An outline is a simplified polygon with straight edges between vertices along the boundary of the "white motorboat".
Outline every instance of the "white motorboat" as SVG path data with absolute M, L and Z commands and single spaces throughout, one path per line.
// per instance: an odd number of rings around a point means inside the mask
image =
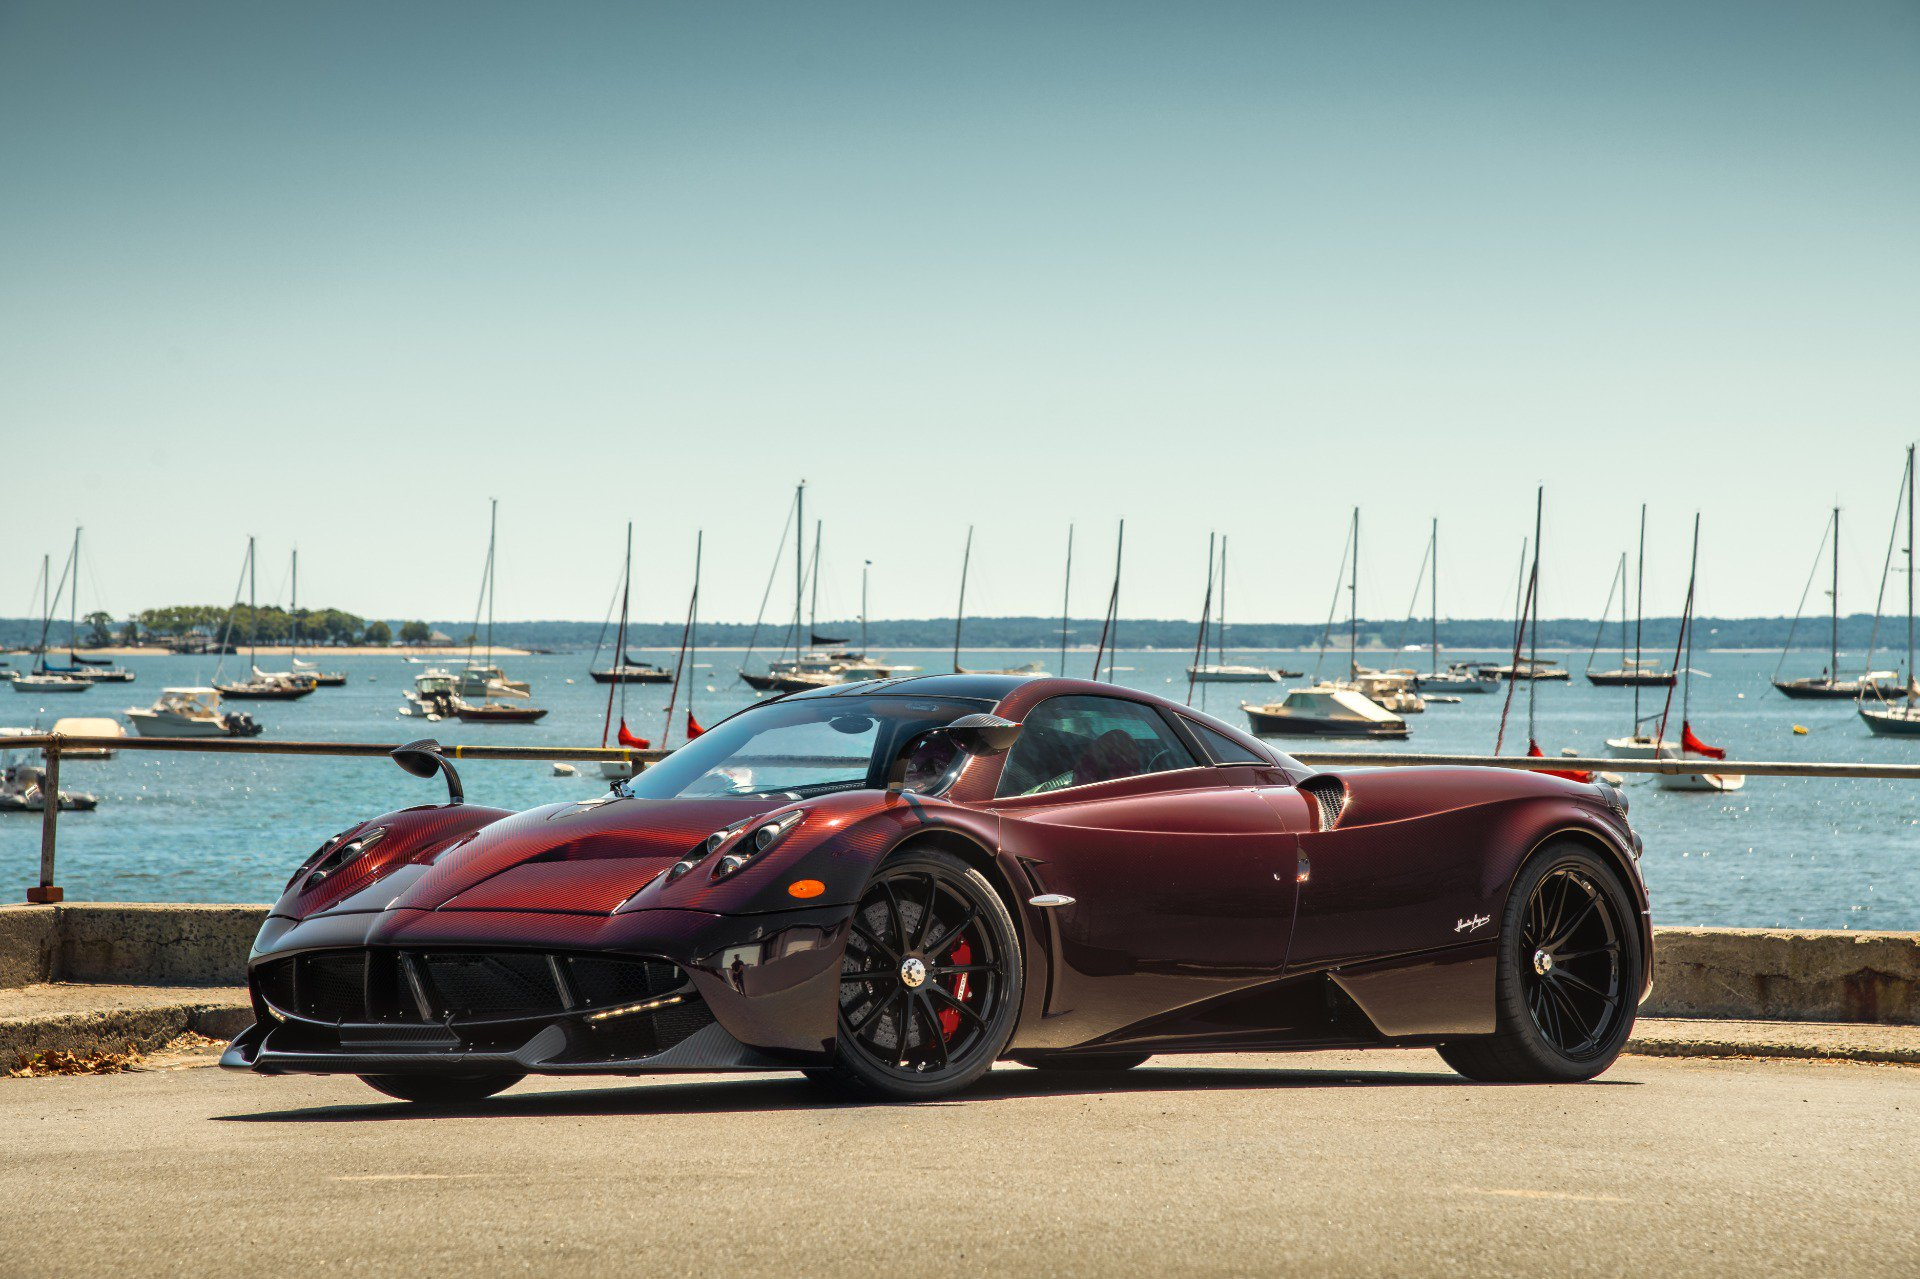
M 464 698 L 478 697 L 489 700 L 508 699 L 531 699 L 530 682 L 509 679 L 498 665 L 480 663 L 467 665 L 457 677 L 454 691 Z
M 1426 702 L 1414 689 L 1416 674 L 1413 670 L 1378 671 L 1363 667 L 1357 667 L 1351 680 L 1338 682 L 1345 686 L 1353 688 L 1387 711 L 1400 715 L 1422 713 L 1426 708 Z
M 1290 690 L 1280 702 L 1266 705 L 1241 705 L 1255 734 L 1272 736 L 1351 737 L 1398 739 L 1409 736 L 1404 718 L 1384 708 L 1356 690 L 1332 684 L 1321 684 L 1310 688 Z
M 221 693 L 211 687 L 173 687 L 163 689 L 159 698 L 148 708 L 131 707 L 124 712 L 139 735 L 153 737 L 249 737 L 259 735 L 263 728 L 246 713 L 223 711 Z
M 0 811 L 42 812 L 45 806 L 44 784 L 45 780 L 43 767 L 32 764 L 10 764 L 0 770 Z M 91 793 L 63 790 L 58 791 L 57 802 L 59 811 L 91 811 L 98 806 L 98 798 Z
M 1450 663 L 1445 671 L 1433 671 L 1415 675 L 1414 688 L 1423 694 L 1433 690 L 1454 694 L 1487 694 L 1499 691 L 1499 680 L 1479 673 L 1471 663 Z

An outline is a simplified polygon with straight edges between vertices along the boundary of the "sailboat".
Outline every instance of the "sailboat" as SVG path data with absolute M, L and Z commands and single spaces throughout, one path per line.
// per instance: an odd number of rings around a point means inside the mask
M 247 679 L 230 683 L 220 683 L 217 663 L 213 686 L 222 697 L 231 700 L 294 700 L 311 694 L 318 687 L 311 678 L 286 672 L 263 672 L 258 664 L 257 636 L 258 620 L 256 580 L 255 539 L 250 535 L 243 569 L 248 591 L 249 611 L 247 640 L 251 673 Z M 238 591 L 230 611 L 221 646 L 224 652 L 232 628 L 233 614 L 237 609 Z
M 1860 716 L 1875 735 L 1920 737 L 1920 685 L 1915 682 L 1915 538 L 1914 534 L 1915 448 L 1910 444 L 1907 457 L 1906 478 L 1907 647 L 1904 677 L 1905 697 L 1897 702 L 1881 696 L 1877 705 L 1868 705 L 1864 694 L 1857 705 Z
M 60 591 L 55 591 L 54 606 L 63 590 L 69 602 L 68 664 L 64 667 L 54 667 L 45 662 L 49 638 L 43 634 L 36 674 L 63 677 L 91 683 L 129 683 L 135 680 L 135 673 L 106 659 L 82 657 L 78 652 L 77 607 L 81 559 L 81 528 L 76 526 L 73 544 Z
M 619 656 L 612 671 L 605 672 L 589 667 L 596 680 L 609 686 L 607 708 L 603 721 L 602 748 L 607 747 L 613 730 L 616 699 L 619 711 L 619 744 L 644 749 L 652 744 L 629 733 L 626 721 L 626 685 L 644 681 L 623 677 L 620 668 L 626 664 L 626 650 L 630 611 L 632 524 L 629 520 L 626 530 L 625 556 L 614 651 Z M 602 760 L 598 766 L 603 779 L 617 782 L 624 781 L 638 771 L 628 760 Z
M 1681 638 L 1675 654 L 1674 665 L 1679 670 L 1682 695 L 1681 747 L 1678 758 L 1693 761 L 1725 758 L 1725 750 L 1709 745 L 1696 736 L 1690 721 L 1690 689 L 1692 674 L 1692 617 L 1695 601 L 1700 516 L 1695 514 L 1688 591 L 1681 622 Z M 1744 788 L 1745 776 L 1706 773 L 1702 774 L 1658 774 L 1656 782 L 1662 789 L 1680 791 L 1730 792 Z M 1663 740 L 1667 719 L 1663 709 L 1658 736 Z M 1670 688 L 1667 703 L 1670 709 L 1672 693 Z
M 1636 576 L 1633 654 L 1628 657 L 1628 627 L 1626 590 L 1627 556 L 1622 553 L 1614 582 L 1610 584 L 1609 592 L 1588 658 L 1585 676 L 1590 684 L 1601 687 L 1671 687 L 1676 677 L 1673 671 L 1659 669 L 1657 662 L 1642 658 L 1639 645 L 1643 622 L 1641 611 L 1644 567 L 1645 534 L 1643 505 L 1640 533 L 1638 570 Z M 1620 600 L 1620 665 L 1612 670 L 1595 671 L 1593 667 L 1617 586 Z
M 1836 506 L 1833 510 L 1821 546 L 1830 538 L 1832 545 L 1830 600 L 1830 640 L 1829 663 L 1820 675 L 1786 679 L 1780 678 L 1780 672 L 1790 652 L 1805 601 L 1805 591 L 1790 627 L 1788 638 L 1772 680 L 1774 687 L 1787 697 L 1798 700 L 1855 700 L 1863 695 L 1898 696 L 1898 686 L 1891 671 L 1869 671 L 1857 680 L 1839 679 L 1838 645 L 1840 533 L 1840 508 Z
M 964 550 L 958 602 L 955 615 L 952 661 L 953 672 L 957 674 L 996 674 L 1026 677 L 1037 677 L 1047 674 L 1042 663 L 1036 660 L 1019 666 L 994 669 L 975 669 L 962 667 L 960 660 L 962 630 L 965 614 L 964 607 L 970 562 L 971 544 L 975 527 L 969 525 Z M 1096 656 L 1096 669 L 1100 659 Z
M 298 552 L 296 547 L 291 553 L 291 591 L 289 609 L 291 632 L 289 647 L 290 674 L 301 676 L 312 680 L 316 687 L 339 687 L 346 685 L 347 677 L 343 671 L 321 671 L 317 663 L 303 661 L 298 655 L 299 642 L 298 575 Z
M 1290 690 L 1280 701 L 1261 705 L 1241 704 L 1256 735 L 1319 737 L 1329 736 L 1397 739 L 1409 736 L 1403 716 L 1373 700 L 1353 681 L 1362 673 L 1357 660 L 1357 568 L 1359 541 L 1359 508 L 1353 509 L 1350 538 L 1349 619 L 1349 681 L 1321 681 L 1309 687 Z
M 1220 539 L 1218 564 L 1219 582 L 1219 608 L 1217 625 L 1213 627 L 1216 648 L 1213 662 L 1196 662 L 1188 671 L 1191 683 L 1265 683 L 1300 677 L 1302 672 L 1248 664 L 1230 664 L 1226 662 L 1227 636 L 1227 537 L 1223 534 Z M 1200 655 L 1205 656 L 1204 642 L 1206 627 L 1203 619 L 1202 639 Z
M 1428 673 L 1415 675 L 1413 682 L 1414 690 L 1424 696 L 1430 692 L 1444 695 L 1457 694 L 1488 694 L 1497 690 L 1497 681 L 1481 674 L 1469 663 L 1449 663 L 1444 671 L 1440 665 L 1440 643 L 1438 637 L 1437 568 L 1438 557 L 1437 518 L 1432 518 L 1427 559 L 1429 575 L 1430 618 L 1430 669 Z
M 1609 752 L 1614 758 L 1629 759 L 1672 758 L 1678 749 L 1645 728 L 1660 716 L 1641 717 L 1639 689 L 1644 683 L 1635 679 L 1630 685 L 1634 688 L 1632 730 L 1628 736 L 1606 739 Z M 1623 634 L 1623 667 L 1634 672 L 1645 670 L 1650 664 L 1642 660 L 1644 568 L 1646 505 L 1642 504 L 1640 513 L 1638 551 L 1635 580 L 1635 621 L 1633 631 L 1633 658 L 1624 658 L 1626 640 Z M 1669 677 L 1664 686 L 1670 689 L 1674 683 Z
M 1532 540 L 1532 561 L 1517 613 L 1516 628 L 1508 671 L 1508 689 L 1497 731 L 1494 755 L 1500 754 L 1503 745 L 1507 719 L 1516 685 L 1524 678 L 1518 672 L 1528 669 L 1538 670 L 1537 648 L 1540 595 L 1540 570 L 1543 533 L 1544 485 L 1536 489 L 1536 515 Z M 1546 754 L 1537 741 L 1536 678 L 1526 680 L 1527 756 L 1542 759 Z M 1549 775 L 1580 782 L 1592 782 L 1592 774 L 1585 770 L 1567 769 L 1563 770 L 1540 770 Z M 1527 658 L 1520 657 L 1523 639 L 1527 650 Z
M 806 484 L 803 479 L 796 488 L 791 520 L 783 527 L 781 549 L 790 528 L 794 538 L 794 592 L 793 611 L 787 638 L 780 649 L 792 656 L 770 660 L 766 673 L 748 671 L 745 658 L 739 671 L 740 679 L 758 692 L 790 692 L 842 683 L 843 674 L 830 663 L 819 662 L 807 667 L 801 639 L 807 594 L 808 570 L 804 544 L 804 496 Z M 816 573 L 819 547 L 819 525 L 816 521 L 815 566 Z M 760 627 L 756 619 L 755 633 L 748 646 L 749 659 Z M 771 593 L 772 577 L 770 573 L 767 594 Z M 778 570 L 778 549 L 774 573 Z M 764 615 L 765 599 L 763 595 L 762 610 Z
M 631 657 L 627 651 L 631 578 L 631 524 L 629 524 L 619 600 L 620 615 L 616 635 L 613 662 L 605 669 L 597 665 L 602 645 L 598 643 L 588 672 L 596 683 L 606 684 L 668 683 L 672 678 L 672 673 L 656 664 Z
M 48 667 L 45 659 L 51 623 L 52 598 L 49 593 L 51 584 L 50 567 L 50 556 L 43 555 L 43 566 L 40 585 L 43 599 L 43 620 L 40 642 L 36 649 L 36 662 L 31 673 L 15 675 L 10 681 L 15 692 L 31 694 L 58 694 L 83 693 L 92 686 L 89 682 L 71 674 Z
M 490 499 L 490 534 L 481 595 L 485 605 L 485 656 L 482 662 L 474 663 L 469 645 L 468 664 L 460 676 L 451 708 L 462 723 L 536 723 L 547 714 L 547 710 L 531 705 L 511 705 L 499 698 L 530 699 L 530 684 L 509 680 L 492 660 L 497 540 L 497 499 Z M 468 703 L 465 699 L 472 696 L 484 698 L 479 704 Z M 476 629 L 480 610 L 476 608 Z

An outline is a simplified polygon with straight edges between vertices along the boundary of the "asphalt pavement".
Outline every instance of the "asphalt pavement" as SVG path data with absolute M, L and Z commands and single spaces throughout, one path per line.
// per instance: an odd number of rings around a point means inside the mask
M 795 1076 L 678 1077 L 592 1083 L 531 1081 L 483 1104 L 438 1114 L 386 1100 L 350 1078 L 257 1078 L 196 1066 L 100 1077 L 0 1080 L 0 1275 L 405 1273 L 622 1275 L 987 1274 L 1671 1275 L 1916 1274 L 1920 1264 L 1920 1069 L 1901 1065 L 1628 1057 L 1594 1084 L 1548 1087 L 1485 1086 L 1458 1080 L 1429 1051 L 1161 1059 L 1126 1075 L 1081 1079 L 1004 1066 L 962 1098 L 913 1107 L 829 1100 Z

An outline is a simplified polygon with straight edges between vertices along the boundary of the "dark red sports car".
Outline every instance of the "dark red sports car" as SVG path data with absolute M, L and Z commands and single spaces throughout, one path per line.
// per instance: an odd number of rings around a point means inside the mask
M 1122 1070 L 1158 1053 L 1427 1044 L 1474 1079 L 1555 1081 L 1592 1078 L 1618 1056 L 1649 983 L 1651 938 L 1635 837 L 1619 790 L 1516 771 L 1412 768 L 1320 773 L 1215 719 L 1146 693 L 1068 679 L 945 675 L 848 684 L 770 700 L 736 714 L 607 796 L 513 813 L 461 802 L 458 778 L 430 741 L 394 753 L 411 772 L 446 771 L 451 802 L 389 813 L 334 836 L 301 865 L 260 933 L 248 974 L 258 1021 L 230 1045 L 222 1064 L 267 1073 L 346 1072 L 410 1101 L 477 1100 L 531 1074 L 790 1069 L 892 1098 L 928 1098 L 970 1084 L 1002 1058 L 1057 1070 Z

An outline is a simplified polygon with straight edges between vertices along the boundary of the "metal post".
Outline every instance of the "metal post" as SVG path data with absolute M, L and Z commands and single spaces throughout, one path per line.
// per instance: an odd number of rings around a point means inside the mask
M 59 807 L 59 748 L 57 739 L 48 743 L 44 750 L 45 767 L 41 789 L 43 808 L 39 881 L 38 886 L 27 889 L 26 899 L 31 904 L 54 904 L 63 900 L 63 890 L 55 885 L 57 822 Z

